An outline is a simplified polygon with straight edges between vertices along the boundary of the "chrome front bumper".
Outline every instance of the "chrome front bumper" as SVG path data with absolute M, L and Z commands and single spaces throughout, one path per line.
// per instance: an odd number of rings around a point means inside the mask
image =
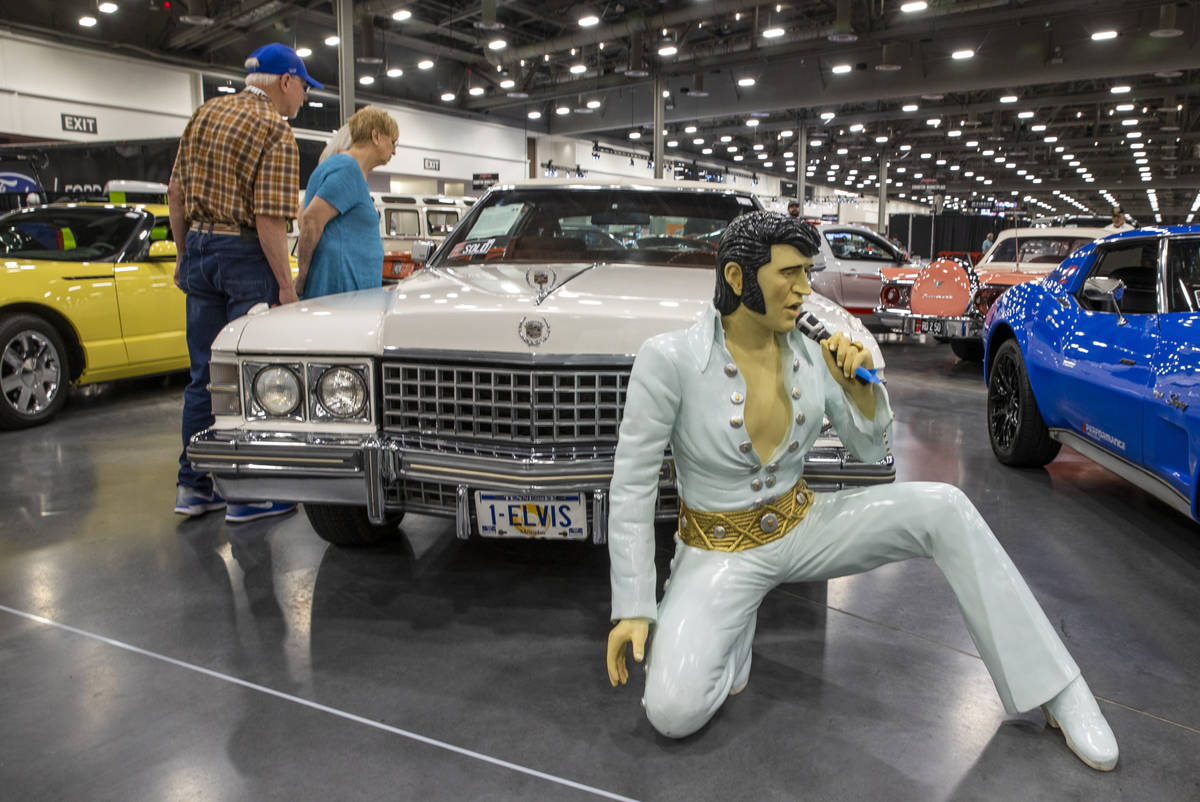
M 336 436 L 307 433 L 224 431 L 208 429 L 194 436 L 186 451 L 196 470 L 211 473 L 219 492 L 226 498 L 241 500 L 274 500 L 364 506 L 372 523 L 382 523 L 390 512 L 406 510 L 456 519 L 459 537 L 468 537 L 472 530 L 468 499 L 472 490 L 492 490 L 523 494 L 584 492 L 591 497 L 592 541 L 607 542 L 608 489 L 612 478 L 612 456 L 549 460 L 484 456 L 407 448 L 384 435 Z M 815 491 L 893 482 L 896 473 L 891 455 L 876 463 L 859 463 L 834 441 L 823 437 L 807 456 L 804 478 Z M 673 459 L 666 457 L 660 472 L 657 518 L 671 520 L 677 515 Z

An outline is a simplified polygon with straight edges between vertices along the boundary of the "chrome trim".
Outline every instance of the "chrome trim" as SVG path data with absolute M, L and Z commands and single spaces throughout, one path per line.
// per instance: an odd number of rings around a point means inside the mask
M 302 362 L 245 360 L 240 363 L 239 368 L 243 386 L 242 391 L 243 417 L 248 420 L 288 420 L 302 422 L 307 419 L 307 408 L 308 394 L 305 373 Z M 300 398 L 296 406 L 290 413 L 283 415 L 271 415 L 260 405 L 255 392 L 254 385 L 257 375 L 269 367 L 282 367 L 291 371 L 295 376 L 299 385 Z
M 625 366 L 632 366 L 635 355 L 573 354 L 548 354 L 529 352 L 501 352 L 430 349 L 415 349 L 402 346 L 385 346 L 385 362 L 395 359 L 409 359 L 434 363 L 461 362 L 526 366 L 535 365 L 546 367 L 558 365 L 565 366 Z
M 603 489 L 593 491 L 592 528 L 592 542 L 597 545 L 607 544 L 608 516 L 608 506 L 607 491 Z
M 381 523 L 386 512 L 404 510 L 455 518 L 458 537 L 471 537 L 471 491 L 477 489 L 523 494 L 576 492 L 591 493 L 591 539 L 598 544 L 606 542 L 613 455 L 584 459 L 552 461 L 441 453 L 404 448 L 397 440 L 376 434 L 359 435 L 292 432 L 221 431 L 208 429 L 194 436 L 186 451 L 196 469 L 212 473 L 220 492 L 234 498 L 337 503 L 366 507 L 371 521 Z M 890 482 L 895 478 L 894 460 L 890 455 L 875 463 L 860 463 L 839 446 L 824 444 L 813 447 L 807 456 L 804 476 L 811 489 L 825 491 Z M 678 513 L 673 461 L 667 454 L 660 469 L 655 519 L 670 520 Z
M 309 403 L 310 419 L 316 422 L 335 422 L 368 423 L 372 422 L 374 396 L 373 389 L 372 364 L 368 361 L 344 362 L 332 362 L 324 360 L 313 360 L 305 363 L 305 380 L 309 394 L 308 399 Z M 356 373 L 363 382 L 366 390 L 366 397 L 358 414 L 347 417 L 337 416 L 328 411 L 320 399 L 318 390 L 320 381 L 325 373 L 335 368 L 344 368 Z
M 1070 447 L 1089 459 L 1105 468 L 1192 519 L 1192 510 L 1190 500 L 1172 486 L 1146 469 L 1127 460 L 1097 445 L 1074 431 L 1056 427 L 1049 429 L 1050 436 L 1057 441 Z
M 459 485 L 456 490 L 456 505 L 455 512 L 456 534 L 459 540 L 467 540 L 471 537 L 470 514 L 470 494 L 466 485 Z

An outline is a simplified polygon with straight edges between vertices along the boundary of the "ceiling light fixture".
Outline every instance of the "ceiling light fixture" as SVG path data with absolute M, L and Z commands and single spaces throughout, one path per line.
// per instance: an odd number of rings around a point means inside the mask
M 919 108 L 918 104 L 906 104 L 902 106 L 902 111 L 907 113 L 916 112 Z
M 402 22 L 412 18 L 412 11 L 405 9 L 401 9 L 394 12 L 392 16 L 393 20 Z
M 1092 33 L 1091 38 L 1092 41 L 1104 41 L 1117 38 L 1118 32 L 1114 30 L 1106 30 Z
M 570 65 L 569 72 L 572 74 L 577 75 L 585 73 L 587 69 L 586 65 L 581 63 Z
M 577 22 L 580 27 L 587 28 L 592 27 L 600 23 L 600 19 L 596 14 L 586 11 L 578 18 Z
M 783 36 L 785 32 L 783 28 L 779 27 L 771 27 L 762 31 L 762 37 L 770 39 L 777 38 Z
M 853 68 L 850 64 L 840 64 L 832 67 L 832 74 L 845 74 L 851 72 Z
M 505 49 L 507 46 L 507 42 L 505 39 L 499 38 L 493 40 L 488 43 L 488 48 L 493 51 L 497 51 Z
M 370 75 L 363 75 L 358 78 L 358 82 L 362 85 L 369 85 L 374 84 L 375 80 L 374 76 Z
M 324 44 L 331 47 L 336 46 L 340 43 L 340 38 L 336 35 L 332 35 L 324 38 Z
M 542 115 L 541 111 L 536 110 L 532 110 L 527 113 L 528 119 L 534 119 L 532 120 L 540 119 Z
M 443 102 L 451 102 L 455 100 L 456 96 L 453 92 L 444 92 L 440 97 Z
M 100 13 L 111 14 L 116 12 L 119 8 L 117 3 L 113 2 L 99 2 L 97 8 Z
M 555 110 L 556 114 L 560 116 L 564 116 L 570 114 L 571 110 L 569 106 L 558 106 Z
M 434 67 L 434 61 L 427 59 L 419 61 L 417 65 L 419 70 L 428 70 Z
M 953 52 L 951 55 L 952 59 L 957 60 L 965 60 L 973 58 L 975 54 L 975 51 L 971 49 L 962 49 Z
M 481 96 L 485 93 L 484 87 L 480 86 L 472 86 L 468 91 L 469 95 L 476 97 Z
M 744 77 L 737 80 L 737 85 L 740 87 L 753 87 L 756 83 L 756 79 L 752 77 Z
M 923 0 L 914 0 L 911 2 L 903 2 L 900 8 L 902 13 L 917 13 L 926 10 L 928 7 L 928 3 Z
M 1110 88 L 1110 94 L 1126 94 L 1131 92 L 1131 86 L 1127 85 L 1117 85 Z
M 306 58 L 312 55 L 312 50 L 307 47 L 301 47 L 296 50 L 296 54 L 301 58 Z

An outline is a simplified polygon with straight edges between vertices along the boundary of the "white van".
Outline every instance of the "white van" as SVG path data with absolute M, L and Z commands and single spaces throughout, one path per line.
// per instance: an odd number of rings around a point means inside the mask
M 417 266 L 411 259 L 411 248 L 415 240 L 432 240 L 440 243 L 454 228 L 469 207 L 475 203 L 476 198 L 461 196 L 431 196 L 372 193 L 380 218 L 380 230 L 385 252 L 383 280 L 395 280 L 406 277 Z

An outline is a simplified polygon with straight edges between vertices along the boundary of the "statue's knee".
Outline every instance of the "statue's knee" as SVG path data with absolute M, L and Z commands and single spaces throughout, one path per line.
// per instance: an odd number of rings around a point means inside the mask
M 682 738 L 692 734 L 701 728 L 711 716 L 712 712 L 707 710 L 701 699 L 687 699 L 662 695 L 654 696 L 648 690 L 644 700 L 647 717 L 656 730 L 664 736 L 672 738 Z

